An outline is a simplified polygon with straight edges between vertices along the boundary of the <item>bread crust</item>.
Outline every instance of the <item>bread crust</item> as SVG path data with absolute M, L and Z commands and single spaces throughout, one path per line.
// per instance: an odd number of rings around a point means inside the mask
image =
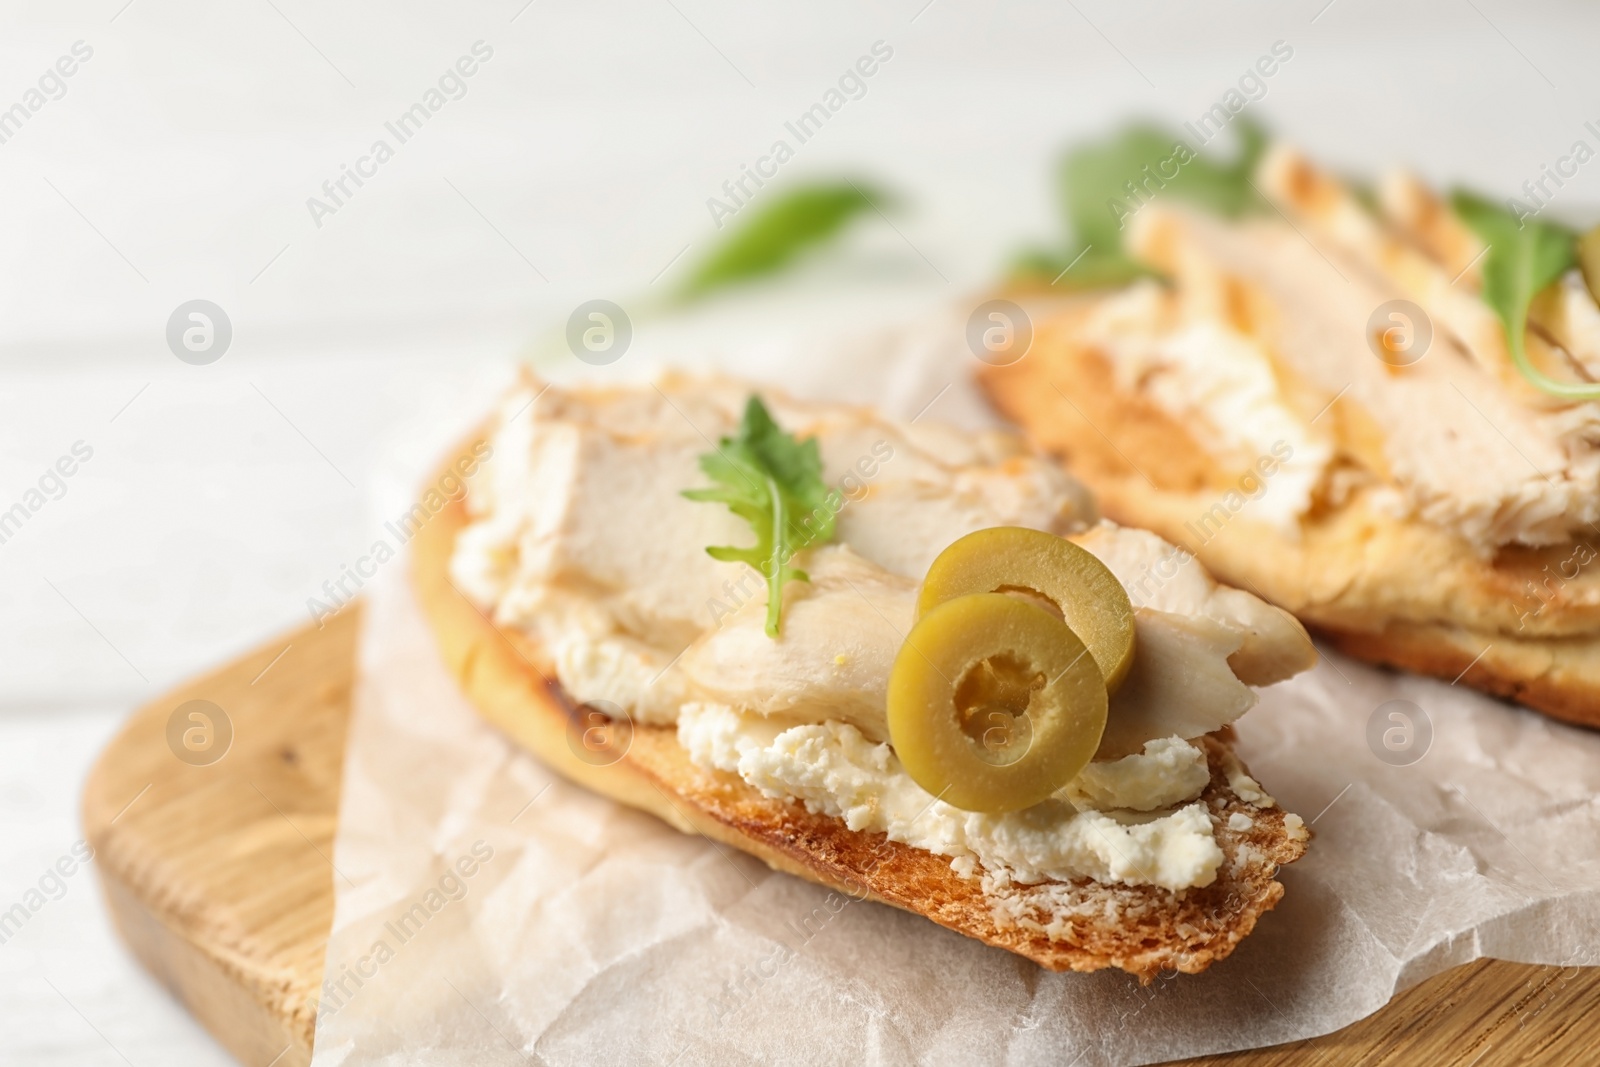
M 519 632 L 498 628 L 450 583 L 447 568 L 457 535 L 467 522 L 466 508 L 458 500 L 434 516 L 413 538 L 413 582 L 446 664 L 482 715 L 557 772 L 589 789 L 655 815 L 684 833 L 699 834 L 752 855 L 772 867 L 855 897 L 889 904 L 1057 971 L 1120 968 L 1147 982 L 1164 970 L 1196 973 L 1228 955 L 1284 893 L 1274 874 L 1305 852 L 1305 832 L 1292 839 L 1280 808 L 1258 808 L 1243 801 L 1229 785 L 1228 769 L 1240 770 L 1227 733 L 1202 739 L 1211 767 L 1211 781 L 1203 793 L 1225 860 L 1212 886 L 1181 891 L 1082 882 L 1003 887 L 987 896 L 979 881 L 956 875 L 947 858 L 851 829 L 835 817 L 809 812 L 799 803 L 767 797 L 735 775 L 699 767 L 689 760 L 672 727 L 633 725 L 625 743 L 626 723 L 604 728 L 621 755 L 605 767 L 586 762 L 569 741 L 581 720 L 540 650 Z M 1246 814 L 1250 828 L 1231 829 L 1229 816 Z
M 1512 547 L 1486 559 L 1450 531 L 1393 515 L 1364 490 L 1337 507 L 1320 504 L 1302 522 L 1298 541 L 1251 516 L 1248 502 L 1218 525 L 1202 521 L 1236 483 L 1184 425 L 1139 393 L 1118 389 L 1106 357 L 1077 340 L 1077 324 L 1087 304 L 1057 310 L 1040 326 L 1028 357 L 1011 366 L 985 368 L 979 380 L 995 406 L 1089 485 L 1108 518 L 1153 530 L 1194 553 L 1216 577 L 1283 607 L 1353 657 L 1462 682 L 1570 722 L 1600 727 L 1600 566 L 1575 566 L 1573 560 L 1600 557 L 1600 537 L 1537 549 Z

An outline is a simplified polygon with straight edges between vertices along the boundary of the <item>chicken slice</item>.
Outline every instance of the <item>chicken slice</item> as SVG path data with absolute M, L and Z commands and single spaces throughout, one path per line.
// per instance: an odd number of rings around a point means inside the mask
M 913 620 L 918 582 L 894 574 L 839 544 L 806 552 L 801 562 L 811 579 L 786 584 L 780 636 L 774 639 L 765 632 L 765 598 L 759 596 L 747 602 L 687 650 L 678 667 L 696 697 L 765 716 L 815 723 L 836 719 L 850 723 L 874 741 L 887 741 L 886 698 L 890 669 Z
M 1238 637 L 1238 646 L 1228 654 L 1228 663 L 1238 680 L 1249 685 L 1270 685 L 1313 667 L 1319 656 L 1305 629 L 1291 614 L 1242 590 L 1218 584 L 1194 556 L 1150 532 L 1104 522 L 1071 539 L 1103 561 L 1127 590 L 1136 608 L 1212 620 Z
M 1106 726 L 1095 760 L 1114 759 L 1141 752 L 1147 741 L 1174 736 L 1189 739 L 1212 732 L 1234 721 L 1257 703 L 1256 693 L 1235 676 L 1228 659 L 1241 648 L 1241 634 L 1203 615 L 1184 615 L 1144 608 L 1136 611 L 1136 654 L 1132 669 L 1110 701 Z
M 785 586 L 782 632 L 776 640 L 765 633 L 765 604 L 753 598 L 687 651 L 677 668 L 694 698 L 793 722 L 847 721 L 875 741 L 888 740 L 886 709 L 888 677 L 913 621 L 919 584 L 885 570 L 845 546 L 831 545 L 807 553 L 802 561 L 812 580 Z M 1111 700 L 1107 730 L 1096 759 L 1115 758 L 1141 751 L 1145 742 L 1168 737 L 1196 738 L 1231 722 L 1255 704 L 1256 696 L 1241 677 L 1275 682 L 1315 663 L 1316 652 L 1294 618 L 1246 593 L 1219 586 L 1191 556 L 1175 577 L 1153 592 L 1130 587 L 1130 596 L 1150 595 L 1150 601 L 1136 611 L 1135 667 Z M 1181 551 L 1153 534 L 1104 525 L 1078 539 L 1127 584 L 1147 562 Z

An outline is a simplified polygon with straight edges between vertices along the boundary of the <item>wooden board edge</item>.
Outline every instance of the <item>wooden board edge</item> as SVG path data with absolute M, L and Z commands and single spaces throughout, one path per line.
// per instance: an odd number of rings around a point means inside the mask
M 309 1067 L 313 1047 L 292 1018 L 274 1012 L 273 1006 L 216 955 L 183 935 L 172 924 L 172 917 L 159 914 L 135 890 L 104 871 L 99 884 L 115 929 L 134 957 L 236 1060 L 251 1067 Z
M 86 776 L 80 808 L 84 836 L 94 851 L 96 876 L 114 928 L 136 959 L 234 1056 L 253 1067 L 309 1064 L 313 1045 L 317 994 L 332 913 L 331 826 L 336 822 L 344 736 L 363 604 L 358 600 L 332 618 L 291 631 L 144 704 L 131 713 L 105 745 Z M 167 719 L 178 704 L 235 694 L 234 728 L 247 732 L 217 766 L 232 771 L 234 793 L 270 812 L 273 801 L 261 792 L 285 755 L 321 756 L 324 765 L 309 803 L 328 809 L 325 833 L 302 818 L 293 831 L 302 848 L 276 869 L 239 876 L 240 883 L 291 875 L 312 886 L 329 923 L 307 937 L 257 938 L 234 899 L 209 899 L 192 885 L 168 885 L 162 880 L 180 858 L 161 850 L 159 829 L 175 810 L 201 803 L 222 784 L 207 768 L 185 767 L 168 750 Z M 295 718 L 308 713 L 328 716 L 313 731 Z M 245 851 L 240 863 L 259 858 L 259 851 Z M 275 957 L 262 952 L 268 943 L 278 950 Z

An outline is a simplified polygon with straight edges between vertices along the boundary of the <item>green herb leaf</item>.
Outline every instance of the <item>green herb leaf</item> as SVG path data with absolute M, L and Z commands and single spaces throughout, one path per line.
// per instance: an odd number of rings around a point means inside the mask
M 1524 348 L 1528 313 L 1533 298 L 1577 264 L 1576 233 L 1557 224 L 1537 220 L 1519 221 L 1514 214 L 1479 196 L 1459 190 L 1452 195 L 1452 208 L 1489 248 L 1483 260 L 1483 298 L 1500 316 L 1514 365 L 1529 382 L 1546 393 L 1569 399 L 1600 399 L 1600 384 L 1564 382 L 1551 378 L 1534 367 Z
M 855 216 L 889 202 L 890 198 L 882 191 L 862 183 L 843 182 L 800 186 L 769 201 L 739 227 L 694 271 L 679 293 L 684 300 L 697 299 L 726 286 L 742 283 L 783 269 L 806 250 L 836 236 Z
M 717 560 L 747 563 L 766 576 L 768 589 L 767 633 L 775 638 L 779 633 L 782 588 L 788 580 L 810 580 L 804 572 L 789 565 L 795 553 L 833 539 L 836 513 L 827 503 L 828 489 L 822 478 L 822 464 L 816 438 L 799 441 L 779 428 L 757 395 L 750 396 L 737 435 L 721 437 L 717 450 L 700 456 L 700 468 L 717 486 L 687 490 L 682 495 L 692 500 L 722 503 L 753 527 L 757 544 L 748 548 L 725 546 L 708 547 L 707 553 Z
M 1201 156 L 1178 135 L 1154 126 L 1135 125 L 1107 139 L 1077 148 L 1066 155 L 1060 167 L 1060 206 L 1071 233 L 1070 252 L 1026 254 L 1016 265 L 1020 271 L 1038 276 L 1048 271 L 1055 280 L 1070 266 L 1071 284 L 1078 288 L 1120 284 L 1150 272 L 1122 251 L 1122 227 L 1141 199 L 1171 196 L 1229 218 L 1266 207 L 1250 179 L 1268 141 L 1264 129 L 1244 118 L 1233 125 L 1238 132 L 1239 150 L 1232 161 L 1219 164 Z M 1127 187 L 1132 182 L 1138 198 Z
M 1081 246 L 1071 255 L 1047 249 L 1035 249 L 1022 253 L 1013 263 L 1013 275 L 1037 279 L 1051 285 L 1064 283 L 1064 287 L 1076 289 L 1111 288 L 1123 285 L 1151 272 L 1124 254 L 1118 246 L 1104 252 L 1098 245 Z

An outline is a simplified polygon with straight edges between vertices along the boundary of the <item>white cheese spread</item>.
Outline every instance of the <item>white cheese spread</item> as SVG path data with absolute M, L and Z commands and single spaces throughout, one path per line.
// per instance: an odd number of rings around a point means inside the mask
M 789 727 L 769 719 L 744 715 L 724 705 L 691 703 L 683 707 L 678 726 L 679 739 L 694 762 L 736 774 L 768 796 L 796 798 L 811 811 L 838 817 L 853 831 L 885 833 L 889 839 L 951 858 L 956 871 L 972 876 L 978 864 L 990 874 L 1004 872 L 1018 884 L 1089 877 L 1099 881 L 1177 889 L 1211 884 L 1223 859 L 1206 805 L 1194 802 L 1161 815 L 1144 811 L 1193 799 L 1209 780 L 1204 751 L 1177 738 L 1153 741 L 1145 753 L 1093 769 L 1068 786 L 1063 795 L 1018 812 L 991 814 L 965 811 L 937 800 L 909 778 L 888 744 L 871 742 L 851 725 L 834 721 Z
M 1210 779 L 1209 765 L 1202 749 L 1180 738 L 1170 737 L 1147 741 L 1142 752 L 1115 760 L 1089 763 L 1064 790 L 1064 796 L 1080 809 L 1149 811 L 1169 807 L 1197 796 Z

